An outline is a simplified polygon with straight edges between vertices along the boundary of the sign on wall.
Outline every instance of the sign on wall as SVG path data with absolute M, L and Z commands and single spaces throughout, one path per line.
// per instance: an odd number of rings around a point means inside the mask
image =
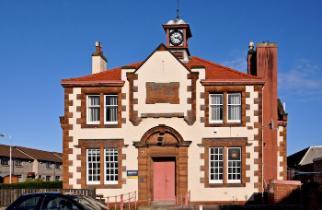
M 138 177 L 138 170 L 127 170 L 127 176 L 128 178 L 137 179 Z

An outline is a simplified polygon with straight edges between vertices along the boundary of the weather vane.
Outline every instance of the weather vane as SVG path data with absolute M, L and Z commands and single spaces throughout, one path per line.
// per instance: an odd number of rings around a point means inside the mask
M 180 4 L 180 0 L 177 0 L 177 9 L 176 10 L 177 14 L 176 18 L 179 19 L 180 19 L 179 10 Z

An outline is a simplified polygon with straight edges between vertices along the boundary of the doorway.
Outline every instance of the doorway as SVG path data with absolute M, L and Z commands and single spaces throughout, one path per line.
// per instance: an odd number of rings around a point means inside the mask
M 175 158 L 173 157 L 160 157 L 156 158 L 152 158 L 153 164 L 153 201 L 175 201 L 175 188 L 176 182 L 175 177 Z

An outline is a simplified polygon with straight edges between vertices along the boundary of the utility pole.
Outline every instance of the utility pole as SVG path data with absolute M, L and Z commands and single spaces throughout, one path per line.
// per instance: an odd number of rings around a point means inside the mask
M 0 137 L 4 138 L 6 137 L 10 140 L 9 149 L 9 163 L 10 161 L 9 168 L 9 182 L 11 185 L 12 181 L 12 140 L 11 136 L 3 134 L 4 133 L 0 133 Z

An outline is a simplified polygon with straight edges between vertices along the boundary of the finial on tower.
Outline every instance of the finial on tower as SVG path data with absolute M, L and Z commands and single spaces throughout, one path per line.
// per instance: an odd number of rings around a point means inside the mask
M 176 13 L 176 19 L 180 19 L 180 13 L 179 15 L 180 9 L 179 11 L 180 4 L 180 0 L 177 0 L 177 7 L 176 11 L 177 15 Z

